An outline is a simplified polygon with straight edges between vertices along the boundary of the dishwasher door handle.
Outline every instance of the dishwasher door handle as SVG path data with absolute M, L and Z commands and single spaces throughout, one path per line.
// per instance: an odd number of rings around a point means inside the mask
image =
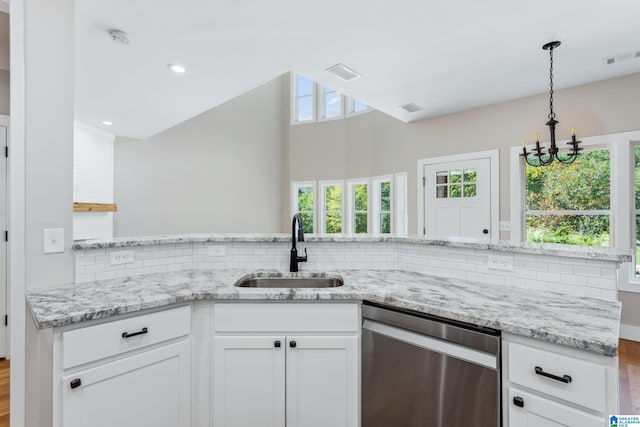
M 499 369 L 496 355 L 480 351 L 453 343 L 382 323 L 367 319 L 363 322 L 363 329 L 394 339 L 432 351 L 469 362 L 495 370 Z

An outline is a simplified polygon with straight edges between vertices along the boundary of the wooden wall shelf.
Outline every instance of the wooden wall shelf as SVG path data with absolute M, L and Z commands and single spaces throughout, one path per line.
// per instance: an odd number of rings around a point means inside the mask
M 95 203 L 73 202 L 73 211 L 76 212 L 117 212 L 117 204 L 99 203 Z

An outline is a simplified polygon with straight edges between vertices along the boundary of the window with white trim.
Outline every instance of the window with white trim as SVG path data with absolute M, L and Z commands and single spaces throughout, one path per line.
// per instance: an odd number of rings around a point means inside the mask
M 320 116 L 321 120 L 325 120 L 341 118 L 343 117 L 343 97 L 341 93 L 327 86 L 321 86 L 320 111 Z
M 585 151 L 572 164 L 566 165 L 556 161 L 551 166 L 537 167 L 525 166 L 525 225 L 526 241 L 593 246 L 610 246 L 612 237 L 611 222 L 611 152 L 608 147 Z
M 634 156 L 634 164 L 633 176 L 634 200 L 633 211 L 634 219 L 632 222 L 635 230 L 634 235 L 635 237 L 633 246 L 634 250 L 634 272 L 633 276 L 635 280 L 640 279 L 640 256 L 639 258 L 640 250 L 640 143 L 635 143 L 632 145 Z
M 292 184 L 292 214 L 300 214 L 303 226 L 304 233 L 311 234 L 315 232 L 316 183 L 314 182 L 300 182 Z
M 294 98 L 293 117 L 293 122 L 299 123 L 315 121 L 316 99 L 316 85 L 314 81 L 300 74 L 294 74 L 294 83 L 292 93 Z
M 321 211 L 321 232 L 328 234 L 339 234 L 343 233 L 344 207 L 344 203 L 343 190 L 344 186 L 343 181 L 325 181 L 320 183 Z
M 347 97 L 347 101 L 346 116 L 351 116 L 356 115 L 367 112 L 372 110 L 370 106 L 354 98 Z
M 352 234 L 367 234 L 369 230 L 369 179 L 364 179 L 350 180 L 347 182 L 348 194 L 348 204 L 347 215 L 348 219 L 347 228 L 347 233 Z
M 394 234 L 401 236 L 407 236 L 408 232 L 407 194 L 407 173 L 405 172 L 394 174 L 395 182 L 395 226 Z
M 348 117 L 365 113 L 373 110 L 370 106 L 354 98 L 349 97 L 327 86 L 323 86 L 300 74 L 291 73 L 291 124 L 313 123 L 319 121 L 341 119 Z
M 372 178 L 373 196 L 372 210 L 373 214 L 372 229 L 373 234 L 389 234 L 393 232 L 392 221 L 392 188 L 393 176 L 390 175 Z

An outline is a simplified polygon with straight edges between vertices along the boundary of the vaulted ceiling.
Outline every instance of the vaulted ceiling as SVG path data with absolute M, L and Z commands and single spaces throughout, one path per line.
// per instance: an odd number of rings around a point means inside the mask
M 540 48 L 546 42 L 559 39 L 563 44 L 554 52 L 556 88 L 563 88 L 640 72 L 640 58 L 632 55 L 640 50 L 640 2 L 628 0 L 535 0 L 445 0 L 325 0 L 321 2 L 305 0 L 178 0 L 76 0 L 76 82 L 75 105 L 77 119 L 100 127 L 103 120 L 114 122 L 109 131 L 122 136 L 146 138 L 227 101 L 288 71 L 296 71 L 356 98 L 400 120 L 407 122 L 548 91 L 548 53 Z M 345 83 L 325 70 L 340 61 L 361 74 L 362 78 Z M 115 28 L 129 33 L 130 44 L 112 42 L 106 30 Z M 188 72 L 178 75 L 166 69 L 170 63 L 184 64 Z M 411 114 L 398 107 L 412 101 L 424 109 Z M 605 59 L 616 55 L 618 60 L 607 66 Z

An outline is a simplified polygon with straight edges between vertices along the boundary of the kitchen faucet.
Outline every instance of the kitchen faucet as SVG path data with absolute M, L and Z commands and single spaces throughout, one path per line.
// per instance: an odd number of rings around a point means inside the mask
M 307 262 L 307 251 L 305 247 L 305 257 L 300 257 L 297 255 L 296 240 L 295 230 L 296 226 L 296 220 L 298 223 L 298 242 L 304 242 L 304 236 L 302 218 L 301 220 L 300 214 L 294 214 L 292 221 L 292 248 L 290 254 L 290 272 L 298 272 L 298 262 Z

